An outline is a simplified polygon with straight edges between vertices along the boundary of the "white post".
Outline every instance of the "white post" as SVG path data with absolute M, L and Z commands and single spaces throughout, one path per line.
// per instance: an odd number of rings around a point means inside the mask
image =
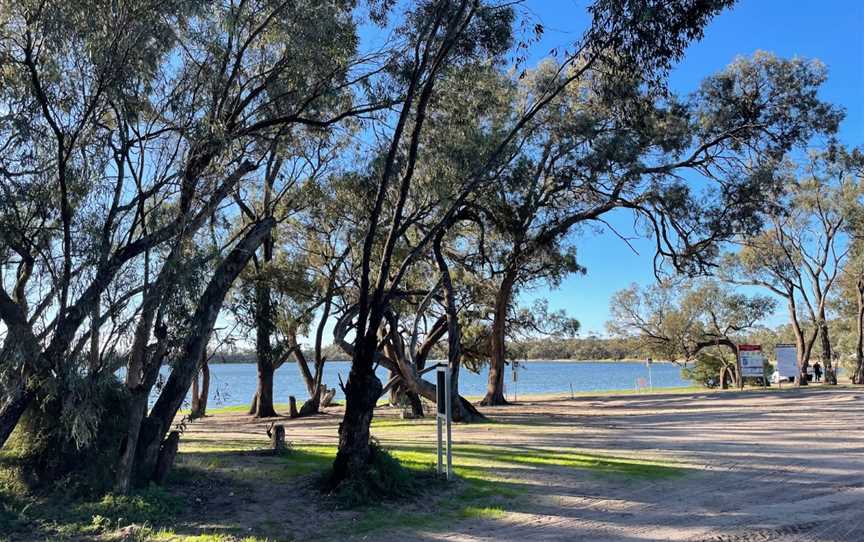
M 652 360 L 653 359 L 649 358 L 646 363 L 648 369 L 649 383 L 649 390 L 653 391 L 653 384 L 651 367 L 652 363 Z
M 449 366 L 445 368 L 445 393 L 446 439 L 447 452 L 446 473 L 446 478 L 449 482 L 451 478 L 452 468 L 452 432 L 451 428 L 452 416 L 451 407 L 452 407 L 451 394 L 450 369 Z
M 441 476 L 443 469 L 443 460 L 442 437 L 442 421 L 440 416 L 436 415 L 437 427 L 437 474 Z

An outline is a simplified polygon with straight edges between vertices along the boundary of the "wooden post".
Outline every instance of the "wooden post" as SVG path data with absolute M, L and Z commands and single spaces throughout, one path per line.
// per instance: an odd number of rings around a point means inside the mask
M 270 446 L 273 451 L 278 452 L 285 452 L 288 448 L 285 438 L 285 427 L 282 425 L 274 425 L 268 432 L 271 438 Z
M 179 431 L 171 431 L 166 439 L 161 446 L 153 476 L 153 481 L 161 486 L 165 482 L 172 466 L 178 450 L 180 435 Z

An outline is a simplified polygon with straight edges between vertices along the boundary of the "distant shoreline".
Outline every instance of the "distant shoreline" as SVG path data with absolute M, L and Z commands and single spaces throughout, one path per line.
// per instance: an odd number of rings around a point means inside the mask
M 514 361 L 520 363 L 620 363 L 644 363 L 648 360 L 644 358 L 640 359 L 636 358 L 627 358 L 623 359 L 524 359 L 508 360 L 508 364 Z M 210 365 L 251 364 L 255 364 L 255 360 L 245 360 L 231 361 L 216 359 L 211 359 Z M 326 361 L 329 363 L 350 363 L 351 359 L 334 359 Z M 652 360 L 652 364 L 675 364 L 676 362 L 661 360 Z M 436 363 L 446 361 L 444 360 L 429 360 L 429 363 Z M 286 364 L 292 363 L 296 364 L 296 360 L 289 360 Z

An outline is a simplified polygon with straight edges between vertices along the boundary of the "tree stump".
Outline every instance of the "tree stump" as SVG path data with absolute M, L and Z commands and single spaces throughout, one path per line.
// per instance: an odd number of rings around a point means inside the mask
M 282 425 L 273 425 L 268 432 L 271 439 L 270 447 L 275 452 L 279 453 L 287 451 L 288 447 L 285 438 L 285 427 Z
M 324 392 L 320 402 L 320 407 L 323 408 L 328 407 L 331 403 L 336 393 L 336 388 L 331 388 L 333 389 L 328 389 Z
M 293 396 L 289 396 L 289 417 L 293 419 L 299 417 L 299 413 L 296 404 L 296 398 Z
M 312 397 L 308 401 L 304 402 L 299 411 L 298 417 L 304 417 L 312 415 L 317 414 L 319 411 L 321 392 L 318 393 L 318 394 Z
M 172 466 L 178 450 L 180 435 L 179 431 L 171 431 L 161 446 L 153 476 L 153 481 L 160 485 L 164 484 Z

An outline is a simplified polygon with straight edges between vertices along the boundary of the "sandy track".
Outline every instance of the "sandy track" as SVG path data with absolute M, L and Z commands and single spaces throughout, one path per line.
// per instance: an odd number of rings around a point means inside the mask
M 509 470 L 502 475 L 529 488 L 529 494 L 517 512 L 510 512 L 495 520 L 468 520 L 455 524 L 448 532 L 394 532 L 373 535 L 367 539 L 478 542 L 496 540 L 570 540 L 603 541 L 670 540 L 732 542 L 771 541 L 864 541 L 864 432 L 860 429 L 864 412 L 864 389 L 812 387 L 808 389 L 763 393 L 757 392 L 603 397 L 536 401 L 491 410 L 493 418 L 508 425 L 457 426 L 454 431 L 457 455 L 459 444 L 523 446 L 528 454 L 534 448 L 606 454 L 622 457 L 674 461 L 688 468 L 687 476 L 655 480 L 636 480 L 598 476 L 586 470 L 541 465 Z M 338 412 L 290 424 L 289 437 L 298 442 L 334 442 Z M 250 433 L 260 434 L 259 424 L 237 424 L 235 417 L 217 417 L 192 429 L 201 437 L 232 430 L 238 437 Z M 383 444 L 409 441 L 416 443 L 434 442 L 429 426 L 418 426 L 416 433 L 378 431 Z

